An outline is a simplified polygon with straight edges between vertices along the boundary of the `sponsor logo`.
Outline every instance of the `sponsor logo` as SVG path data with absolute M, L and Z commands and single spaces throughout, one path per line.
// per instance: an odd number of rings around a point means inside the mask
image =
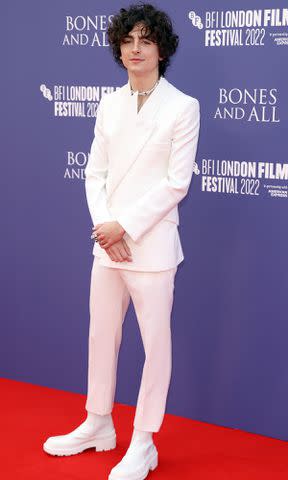
M 200 173 L 200 170 L 196 162 L 194 162 L 193 169 L 193 173 L 197 175 L 201 174 Z
M 188 17 L 192 28 L 200 30 L 204 29 L 203 42 L 205 47 L 262 47 L 268 42 L 278 46 L 288 45 L 288 34 L 287 30 L 288 22 L 288 8 L 275 8 L 273 9 L 236 10 L 218 11 L 206 11 L 202 18 L 194 11 L 188 11 Z M 279 31 L 282 27 L 286 27 L 286 29 Z
M 188 14 L 188 16 L 191 21 L 192 26 L 197 28 L 201 30 L 202 28 L 203 30 L 203 24 L 200 16 L 197 15 L 194 11 L 190 11 Z
M 54 100 L 53 99 L 53 97 L 50 89 L 46 87 L 45 83 L 40 85 L 40 90 L 42 93 L 44 98 L 45 98 L 50 101 Z
M 41 84 L 40 87 L 43 97 L 53 104 L 53 108 L 52 115 L 56 117 L 82 117 L 87 118 L 92 117 L 96 117 L 98 105 L 103 95 L 104 95 L 112 92 L 122 87 L 101 86 L 65 85 L 55 85 L 50 89 L 45 84 Z
M 219 193 L 257 197 L 261 195 L 267 195 L 274 198 L 288 198 L 288 163 L 276 163 L 260 161 L 259 162 L 253 161 L 219 160 L 203 158 L 201 168 L 201 192 Z

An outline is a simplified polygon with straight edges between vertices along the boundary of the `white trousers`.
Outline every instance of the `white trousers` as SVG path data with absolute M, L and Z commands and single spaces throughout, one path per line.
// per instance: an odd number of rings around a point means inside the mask
M 112 413 L 115 392 L 118 356 L 122 335 L 122 327 L 131 297 L 134 306 L 145 352 L 145 359 L 134 421 L 134 427 L 140 430 L 154 432 L 158 432 L 163 421 L 171 375 L 172 357 L 172 349 L 170 321 L 173 302 L 174 280 L 177 267 L 168 270 L 156 272 L 146 272 L 112 268 L 99 265 L 99 258 L 95 255 L 91 272 L 89 346 L 88 365 L 88 389 L 85 410 L 101 415 Z

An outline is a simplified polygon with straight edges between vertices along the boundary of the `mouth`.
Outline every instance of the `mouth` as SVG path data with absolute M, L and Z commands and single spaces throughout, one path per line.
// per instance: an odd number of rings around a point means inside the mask
M 144 61 L 142 59 L 134 58 L 130 59 L 131 62 L 139 62 Z

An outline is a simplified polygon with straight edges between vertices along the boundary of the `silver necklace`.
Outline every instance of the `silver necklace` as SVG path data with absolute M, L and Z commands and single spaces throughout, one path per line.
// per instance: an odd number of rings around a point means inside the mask
M 148 95 L 155 89 L 159 82 L 161 77 L 160 77 L 152 88 L 149 90 L 141 92 L 138 92 L 138 96 L 144 96 Z M 132 96 L 135 92 L 132 88 L 130 83 L 131 93 Z

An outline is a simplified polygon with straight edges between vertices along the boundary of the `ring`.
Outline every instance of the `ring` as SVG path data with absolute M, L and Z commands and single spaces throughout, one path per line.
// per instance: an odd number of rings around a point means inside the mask
M 93 239 L 94 239 L 95 242 L 98 242 L 97 234 L 92 234 L 90 238 Z

